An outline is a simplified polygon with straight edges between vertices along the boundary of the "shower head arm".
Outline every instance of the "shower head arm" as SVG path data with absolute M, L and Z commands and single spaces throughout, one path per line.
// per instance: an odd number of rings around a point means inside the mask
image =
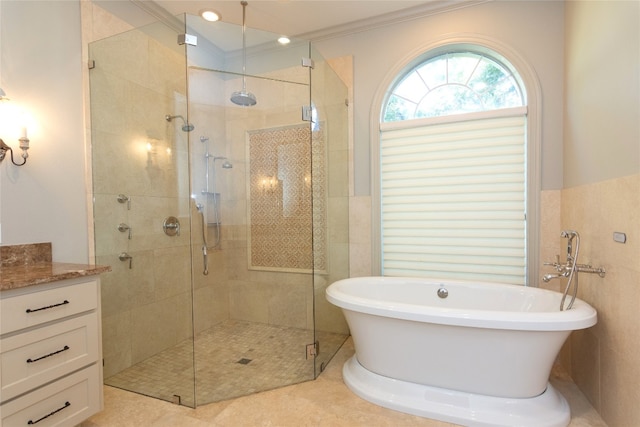
M 171 122 L 175 118 L 180 118 L 183 122 L 182 130 L 186 132 L 190 132 L 190 131 L 194 130 L 195 126 L 187 122 L 182 115 L 171 115 L 167 114 L 166 116 L 165 114 L 165 119 L 167 122 Z
M 242 61 L 243 59 L 242 68 L 242 88 L 243 92 L 246 92 L 246 6 L 249 4 L 245 1 L 240 1 L 243 9 L 242 22 Z

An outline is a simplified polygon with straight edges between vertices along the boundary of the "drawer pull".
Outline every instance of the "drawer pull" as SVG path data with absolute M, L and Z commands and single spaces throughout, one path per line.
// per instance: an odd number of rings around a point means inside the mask
M 70 406 L 71 404 L 67 401 L 66 401 L 63 407 L 59 408 L 35 421 L 31 420 L 29 420 L 27 424 L 29 425 L 33 425 L 57 413 Z
M 32 358 L 27 359 L 26 363 L 32 363 L 49 357 L 60 353 L 70 349 L 70 347 L 66 345 L 63 348 L 59 350 L 40 357 L 35 359 L 30 359 Z
M 53 308 L 64 305 L 69 304 L 69 300 L 65 300 L 61 303 L 55 304 L 39 308 L 35 309 L 29 309 L 29 307 L 26 311 L 26 313 L 30 313 L 48 309 Z

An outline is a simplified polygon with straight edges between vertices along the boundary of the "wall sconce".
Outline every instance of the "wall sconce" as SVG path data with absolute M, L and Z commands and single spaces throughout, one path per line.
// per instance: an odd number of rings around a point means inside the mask
M 23 163 L 17 163 L 15 162 L 12 148 L 5 143 L 1 138 L 0 140 L 0 163 L 4 159 L 7 151 L 11 152 L 10 153 L 12 163 L 17 166 L 21 166 L 25 164 L 28 158 L 29 140 L 26 135 L 26 128 L 23 128 L 22 135 L 19 139 L 20 144 L 19 147 L 22 151 Z
M 27 137 L 27 132 L 26 127 L 22 127 L 21 131 L 21 135 L 19 139 L 19 147 L 22 151 L 23 163 L 17 163 L 15 162 L 12 148 L 5 143 L 1 138 L 0 140 L 0 163 L 4 160 L 7 151 L 10 151 L 11 159 L 12 163 L 17 166 L 21 166 L 25 164 L 28 158 L 29 140 Z M 10 100 L 9 99 L 4 91 L 0 87 L 0 102 L 6 101 Z

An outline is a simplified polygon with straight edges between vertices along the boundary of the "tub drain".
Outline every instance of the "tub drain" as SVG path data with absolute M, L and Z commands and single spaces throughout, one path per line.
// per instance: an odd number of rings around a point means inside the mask
M 446 288 L 442 287 L 440 287 L 437 292 L 438 297 L 442 298 L 443 299 L 448 297 L 448 291 Z

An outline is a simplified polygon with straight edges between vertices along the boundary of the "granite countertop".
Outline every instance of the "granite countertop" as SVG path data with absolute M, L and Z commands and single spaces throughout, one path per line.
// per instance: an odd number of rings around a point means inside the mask
M 47 283 L 67 279 L 97 275 L 111 270 L 111 266 L 103 266 L 66 263 L 43 262 L 34 264 L 6 267 L 0 267 L 0 291 Z
M 38 243 L 34 244 L 4 246 L 0 246 L 0 291 L 25 287 L 35 285 L 49 283 L 61 280 L 98 275 L 112 270 L 110 266 L 52 262 L 51 257 L 51 243 Z

